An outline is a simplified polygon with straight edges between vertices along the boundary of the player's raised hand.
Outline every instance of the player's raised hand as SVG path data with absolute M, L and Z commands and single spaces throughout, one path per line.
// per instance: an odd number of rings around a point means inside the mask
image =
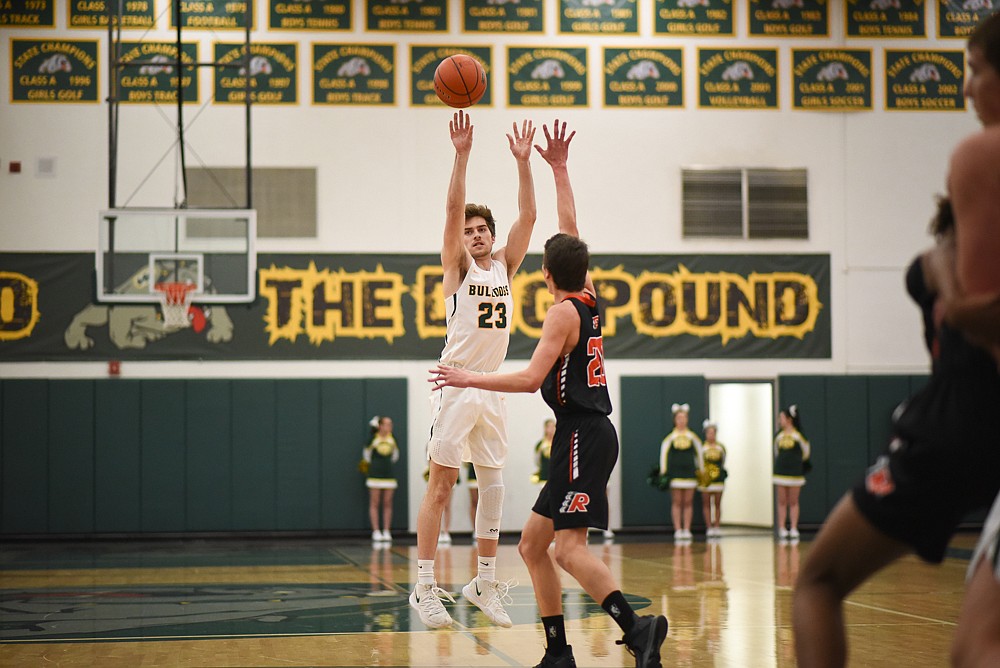
M 524 161 L 529 159 L 536 129 L 530 120 L 524 120 L 522 123 L 522 128 L 519 133 L 516 122 L 512 124 L 513 134 L 507 134 L 511 151 L 517 161 Z
M 449 126 L 452 142 L 455 148 L 458 153 L 467 153 L 471 150 L 473 139 L 473 127 L 470 116 L 462 110 L 460 110 L 454 114 L 453 120 L 449 122 Z
M 540 145 L 535 145 L 536 149 L 543 158 L 552 166 L 562 165 L 567 162 L 569 145 L 575 134 L 575 129 L 567 137 L 566 121 L 561 124 L 556 118 L 553 128 L 552 134 L 550 134 L 548 127 L 543 124 L 543 132 L 545 136 L 547 146 L 543 149 Z

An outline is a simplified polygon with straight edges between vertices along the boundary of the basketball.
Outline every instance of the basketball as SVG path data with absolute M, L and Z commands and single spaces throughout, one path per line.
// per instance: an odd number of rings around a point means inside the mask
M 465 108 L 476 104 L 485 94 L 487 86 L 487 78 L 485 70 L 479 61 L 471 56 L 463 54 L 456 54 L 447 57 L 439 63 L 434 74 L 434 88 L 437 95 L 446 105 L 455 108 Z

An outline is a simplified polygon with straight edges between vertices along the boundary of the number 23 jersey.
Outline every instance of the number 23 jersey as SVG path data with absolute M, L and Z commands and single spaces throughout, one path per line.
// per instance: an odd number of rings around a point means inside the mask
M 605 373 L 603 343 L 599 310 L 595 297 L 587 292 L 566 297 L 577 309 L 580 319 L 580 332 L 577 344 L 569 353 L 558 358 L 543 382 L 541 390 L 543 398 L 557 415 L 578 414 L 598 414 L 609 415 L 612 410 Z
M 440 359 L 440 363 L 479 372 L 495 372 L 505 359 L 510 338 L 510 317 L 513 311 L 513 304 L 506 267 L 502 262 L 492 259 L 490 270 L 484 270 L 473 262 L 459 288 L 454 295 L 446 299 L 446 340 Z

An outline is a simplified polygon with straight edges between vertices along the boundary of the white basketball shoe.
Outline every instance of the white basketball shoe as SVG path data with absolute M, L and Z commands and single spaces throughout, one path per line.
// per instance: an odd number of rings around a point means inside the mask
M 502 582 L 496 580 L 490 581 L 482 580 L 477 576 L 468 584 L 462 590 L 464 597 L 475 605 L 494 623 L 501 627 L 508 628 L 512 626 L 512 622 L 504 607 L 504 603 L 512 605 L 513 601 L 508 594 L 510 588 L 516 586 L 516 582 L 512 581 Z
M 418 583 L 410 594 L 409 599 L 410 606 L 417 611 L 422 623 L 431 628 L 441 628 L 450 626 L 453 622 L 441 599 L 445 598 L 454 603 L 454 597 L 435 583 L 428 585 Z

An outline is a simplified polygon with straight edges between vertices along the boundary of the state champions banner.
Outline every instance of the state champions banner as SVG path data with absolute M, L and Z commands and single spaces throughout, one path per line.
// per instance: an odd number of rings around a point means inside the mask
M 214 361 L 260 359 L 295 360 L 436 359 L 445 336 L 445 306 L 441 290 L 442 273 L 437 254 L 259 254 L 256 300 L 250 304 L 194 304 L 189 312 L 191 328 L 166 328 L 158 304 L 102 304 L 94 301 L 94 257 L 88 253 L 0 253 L 0 361 L 199 360 Z M 830 259 L 828 254 L 794 255 L 594 255 L 591 270 L 603 306 L 605 347 L 610 359 L 715 358 L 830 358 L 831 352 Z M 508 318 L 512 331 L 509 359 L 528 359 L 537 341 L 545 314 L 552 301 L 541 276 L 539 255 L 528 256 L 513 282 L 514 310 Z

